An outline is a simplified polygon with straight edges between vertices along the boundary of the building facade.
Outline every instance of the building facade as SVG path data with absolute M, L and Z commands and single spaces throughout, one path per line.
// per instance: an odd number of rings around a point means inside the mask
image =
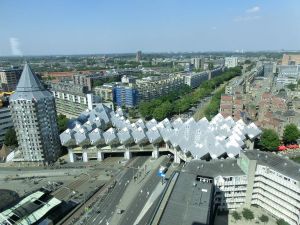
M 300 63 L 300 55 L 298 54 L 290 55 L 292 54 L 283 54 L 282 63 L 282 65 L 299 65 Z
M 113 100 L 113 90 L 116 85 L 112 83 L 108 83 L 110 84 L 104 84 L 101 86 L 95 87 L 93 90 L 94 94 L 97 96 L 99 96 L 102 102 L 108 102 L 106 101 L 112 102 Z
M 61 154 L 60 147 L 59 134 L 56 116 L 55 100 L 52 94 L 45 89 L 37 77 L 32 71 L 29 65 L 25 64 L 21 77 L 14 94 L 10 98 L 10 108 L 19 146 L 19 150 L 18 154 L 15 158 L 16 161 L 26 161 L 51 162 L 55 162 Z
M 205 72 L 196 73 L 192 73 L 184 75 L 184 83 L 192 88 L 196 88 L 200 86 L 200 85 L 203 81 L 208 80 L 208 72 L 204 71 Z
M 71 82 L 62 82 L 58 83 L 51 83 L 51 90 L 55 99 L 57 113 L 65 115 L 69 118 L 76 118 L 83 111 L 87 109 L 93 109 L 93 104 L 99 102 L 101 98 L 98 98 L 88 91 L 88 87 L 86 86 L 75 84 Z
M 238 162 L 241 168 L 247 175 L 247 179 L 248 181 L 245 205 L 257 205 L 261 207 L 278 218 L 282 218 L 291 225 L 300 225 L 300 215 L 299 211 L 300 207 L 300 165 L 290 160 L 272 153 L 254 150 L 250 151 L 242 152 Z
M 114 102 L 120 107 L 124 106 L 129 108 L 133 107 L 137 105 L 139 101 L 138 96 L 138 90 L 134 87 L 132 86 L 116 85 L 113 90 L 114 94 Z
M 22 70 L 17 68 L 13 68 L 1 69 L 0 67 L 0 79 L 1 87 L 2 91 L 9 92 L 13 91 L 15 90 L 21 75 L 22 71 Z
M 236 67 L 238 64 L 238 58 L 236 57 L 225 57 L 225 67 L 230 68 Z
M 161 77 L 155 76 L 147 77 L 140 79 L 136 80 L 136 85 L 139 95 L 139 100 L 148 101 L 168 94 L 169 93 L 177 90 L 184 85 L 184 78 L 182 75 L 178 74 L 169 74 L 171 75 L 159 76 Z
M 13 121 L 12 121 L 10 109 L 7 107 L 1 107 L 0 110 L 0 146 L 4 143 L 5 135 L 8 129 L 13 128 Z

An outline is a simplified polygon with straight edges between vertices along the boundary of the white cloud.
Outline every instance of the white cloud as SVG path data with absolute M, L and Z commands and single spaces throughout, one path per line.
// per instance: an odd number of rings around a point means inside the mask
M 13 55 L 17 56 L 21 56 L 23 55 L 22 52 L 20 48 L 20 44 L 18 38 L 12 37 L 10 39 L 10 43 L 12 54 Z
M 255 6 L 246 10 L 246 13 L 255 13 L 259 12 L 261 8 L 259 6 Z

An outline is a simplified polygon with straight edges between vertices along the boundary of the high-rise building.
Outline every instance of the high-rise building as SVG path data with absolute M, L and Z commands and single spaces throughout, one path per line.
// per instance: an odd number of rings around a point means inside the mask
M 26 63 L 25 65 L 15 92 L 10 98 L 10 105 L 13 123 L 15 128 L 19 147 L 19 155 L 17 154 L 14 160 L 19 161 L 28 161 L 53 162 L 57 160 L 60 154 L 60 145 L 59 134 L 56 116 L 55 100 L 52 94 L 46 90 L 37 77 L 32 71 L 29 65 Z
M 195 69 L 200 69 L 202 66 L 202 62 L 204 61 L 200 58 L 192 58 L 191 60 L 191 64 L 193 64 Z
M 18 82 L 19 81 L 22 70 L 17 68 L 11 67 L 13 68 L 0 69 L 0 78 L 1 88 L 2 90 L 7 92 L 14 91 Z
M 236 57 L 225 57 L 225 67 L 229 68 L 236 67 L 238 64 L 238 58 Z
M 114 100 L 118 106 L 122 107 L 123 106 L 129 107 L 133 107 L 137 105 L 138 101 L 138 92 L 136 88 L 131 86 L 117 85 L 119 86 L 114 87 L 113 92 L 114 90 Z
M 139 62 L 142 58 L 142 52 L 140 51 L 139 50 L 136 54 L 136 61 Z

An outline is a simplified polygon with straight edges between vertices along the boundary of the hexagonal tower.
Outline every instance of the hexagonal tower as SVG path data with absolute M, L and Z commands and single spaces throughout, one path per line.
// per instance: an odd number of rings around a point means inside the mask
M 47 91 L 38 78 L 32 71 L 29 65 L 26 63 L 25 65 L 15 92 L 10 98 L 10 105 L 12 117 L 17 136 L 22 161 L 34 161 L 53 162 L 57 160 L 60 155 L 61 151 L 57 121 L 56 113 L 55 100 L 52 94 L 48 91 Z

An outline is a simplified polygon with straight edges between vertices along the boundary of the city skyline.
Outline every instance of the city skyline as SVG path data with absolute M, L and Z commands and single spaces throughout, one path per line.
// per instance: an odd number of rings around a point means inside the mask
M 262 50 L 279 51 L 283 49 L 294 50 L 300 49 L 299 39 L 300 35 L 299 29 L 292 22 L 300 19 L 297 13 L 300 3 L 293 0 L 286 2 L 276 1 L 271 3 L 260 1 L 254 1 L 242 2 L 234 0 L 223 2 L 216 1 L 208 2 L 191 1 L 187 4 L 180 1 L 153 1 L 149 2 L 127 1 L 91 1 L 83 3 L 74 3 L 70 1 L 48 1 L 41 4 L 36 1 L 21 2 L 17 5 L 9 1 L 1 1 L 0 6 L 0 23 L 3 34 L 0 38 L 0 56 L 43 55 L 99 54 L 122 53 L 131 53 L 141 50 L 148 53 L 161 52 L 195 52 L 218 51 L 258 51 Z M 14 10 L 14 16 L 9 15 Z

